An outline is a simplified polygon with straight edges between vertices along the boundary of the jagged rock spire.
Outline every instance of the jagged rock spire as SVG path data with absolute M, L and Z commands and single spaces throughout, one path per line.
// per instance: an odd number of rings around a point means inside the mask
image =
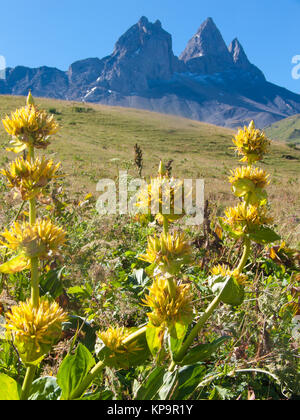
M 235 38 L 231 43 L 228 48 L 233 60 L 235 64 L 236 65 L 241 68 L 248 68 L 251 63 L 250 63 L 246 54 L 242 46 L 237 38 Z
M 188 43 L 186 48 L 180 56 L 180 58 L 186 62 L 192 59 L 205 56 L 216 56 L 221 57 L 227 63 L 231 63 L 231 56 L 221 34 L 219 30 L 215 24 L 212 18 L 207 18 L 202 24 L 197 32 Z

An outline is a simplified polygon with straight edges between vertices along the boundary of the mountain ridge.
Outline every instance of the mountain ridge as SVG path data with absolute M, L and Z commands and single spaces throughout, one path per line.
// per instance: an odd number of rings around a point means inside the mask
M 129 28 L 117 41 L 112 54 L 103 58 L 89 58 L 73 62 L 67 71 L 45 66 L 34 69 L 22 66 L 6 69 L 6 79 L 0 81 L 0 94 L 27 95 L 29 88 L 35 96 L 138 108 L 176 115 L 231 128 L 246 124 L 252 119 L 262 128 L 282 119 L 300 112 L 300 96 L 267 81 L 262 71 L 250 62 L 240 42 L 235 38 L 228 47 L 212 18 L 206 18 L 178 58 L 173 52 L 172 37 L 163 27 L 159 19 L 152 24 L 144 15 L 137 23 Z

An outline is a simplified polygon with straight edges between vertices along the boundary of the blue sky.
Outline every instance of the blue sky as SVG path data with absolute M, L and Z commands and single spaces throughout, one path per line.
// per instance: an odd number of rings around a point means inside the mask
M 208 17 L 212 17 L 219 28 L 227 44 L 234 38 L 238 37 L 251 61 L 263 70 L 268 80 L 294 91 L 300 94 L 300 79 L 294 80 L 291 73 L 293 68 L 292 59 L 295 55 L 300 55 L 300 0 L 154 0 L 50 0 L 14 0 L 13 2 L 1 1 L 0 54 L 6 58 L 7 66 L 12 67 L 19 65 L 34 67 L 45 65 L 65 70 L 74 61 L 90 57 L 103 57 L 111 53 L 117 39 L 144 14 L 150 21 L 161 20 L 164 28 L 173 35 L 173 47 L 175 54 L 179 55 L 202 22 Z

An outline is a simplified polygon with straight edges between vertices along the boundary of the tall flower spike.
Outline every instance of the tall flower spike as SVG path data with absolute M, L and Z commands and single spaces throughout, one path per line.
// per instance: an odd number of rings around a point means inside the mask
M 12 336 L 14 344 L 18 351 L 22 360 L 25 365 L 38 364 L 50 350 L 52 345 L 60 338 L 62 329 L 62 323 L 67 320 L 67 315 L 59 305 L 55 302 L 50 303 L 47 299 L 41 299 L 38 307 L 34 307 L 31 300 L 21 303 L 17 306 L 13 306 L 10 312 L 6 313 L 6 324 L 4 325 L 8 333 Z
M 10 142 L 10 146 L 7 150 L 18 153 L 26 149 L 26 147 L 30 146 L 41 149 L 45 149 L 50 144 L 49 137 L 52 135 L 57 133 L 58 129 L 58 125 L 55 121 L 53 115 L 49 115 L 46 111 L 40 110 L 33 104 L 32 105 L 33 99 L 31 93 L 27 100 L 27 105 L 17 110 L 9 116 L 2 120 L 4 127 L 8 134 L 12 136 L 12 140 Z
M 234 137 L 233 142 L 236 146 L 236 150 L 239 155 L 243 156 L 241 160 L 243 162 L 248 162 L 250 165 L 257 161 L 262 160 L 264 156 L 268 151 L 271 143 L 263 131 L 255 128 L 254 121 L 251 121 L 248 127 L 245 126 L 243 130 L 241 129 L 239 130 L 237 135 Z
M 36 158 L 36 160 L 32 162 L 19 158 L 14 162 L 11 163 L 7 169 L 0 170 L 0 173 L 6 177 L 9 182 L 8 185 L 11 188 L 16 188 L 20 193 L 23 200 L 29 200 L 40 194 L 47 185 L 52 179 L 59 178 L 56 174 L 60 166 L 60 162 L 55 166 L 52 160 L 48 160 L 43 157 L 42 159 Z

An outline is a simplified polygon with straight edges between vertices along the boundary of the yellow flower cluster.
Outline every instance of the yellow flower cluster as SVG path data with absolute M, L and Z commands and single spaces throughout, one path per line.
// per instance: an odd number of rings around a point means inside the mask
M 152 309 L 152 312 L 147 314 L 152 325 L 156 327 L 165 326 L 171 326 L 177 323 L 187 324 L 191 322 L 193 318 L 193 296 L 189 285 L 180 284 L 174 283 L 174 293 L 171 295 L 167 279 L 163 277 L 157 277 L 149 289 L 149 293 L 143 301 L 145 305 Z
M 241 180 L 249 180 L 258 188 L 265 188 L 270 182 L 268 179 L 270 175 L 266 173 L 263 169 L 254 167 L 252 166 L 243 166 L 238 168 L 237 168 L 233 171 L 232 169 L 231 171 L 231 175 L 229 178 L 229 182 L 234 185 L 236 183 Z
M 223 265 L 218 265 L 213 267 L 211 270 L 211 274 L 214 276 L 221 276 L 225 277 L 229 276 L 234 278 L 237 282 L 237 283 L 241 285 L 245 285 L 247 284 L 248 276 L 239 272 L 237 269 L 233 270 L 232 270 L 228 267 L 226 265 L 222 264 Z
M 112 327 L 107 330 L 102 332 L 98 332 L 98 336 L 104 344 L 110 351 L 108 354 L 105 351 L 104 359 L 106 366 L 118 368 L 128 368 L 130 365 L 130 360 L 137 360 L 141 353 L 145 353 L 145 349 L 138 344 L 137 339 L 124 345 L 124 341 L 132 334 L 132 329 L 122 327 L 112 328 Z
M 47 220 L 38 220 L 33 226 L 26 222 L 21 224 L 17 222 L 15 222 L 11 230 L 5 230 L 1 235 L 6 241 L 0 241 L 0 243 L 9 249 L 16 251 L 28 258 L 38 257 L 42 259 L 47 257 L 65 243 L 66 237 L 65 231 L 52 223 L 51 220 L 45 219 Z
M 150 183 L 145 185 L 138 194 L 136 201 L 136 206 L 141 214 L 155 214 L 157 221 L 161 224 L 163 224 L 163 217 L 165 216 L 169 222 L 173 222 L 183 217 L 184 213 L 183 204 L 183 181 L 173 178 L 169 178 L 161 161 L 159 169 L 158 176 L 154 178 L 151 178 Z
M 271 143 L 265 134 L 265 133 L 260 130 L 255 128 L 254 121 L 251 121 L 248 127 L 245 126 L 243 130 L 241 128 L 238 133 L 233 140 L 233 142 L 236 146 L 236 150 L 239 155 L 243 156 L 241 160 L 243 162 L 248 162 L 250 165 L 255 162 L 262 160 L 264 156 L 268 151 L 269 147 Z
M 62 329 L 62 323 L 67 320 L 67 316 L 55 301 L 51 303 L 46 299 L 40 299 L 38 307 L 34 307 L 31 300 L 25 302 L 21 302 L 18 306 L 13 306 L 10 312 L 6 312 L 6 324 L 4 325 L 7 331 L 11 335 L 22 360 L 26 365 L 38 363 L 48 352 L 53 344 L 60 338 Z
M 121 353 L 119 354 L 128 353 L 134 353 L 140 350 L 140 348 L 135 341 L 129 344 L 125 345 L 124 346 L 123 342 L 131 333 L 130 329 L 123 327 L 119 327 L 115 328 L 109 328 L 105 331 L 97 333 L 99 337 L 108 348 L 114 353 Z
M 8 115 L 3 121 L 2 119 L 4 127 L 8 134 L 12 136 L 11 146 L 8 150 L 18 153 L 24 150 L 28 146 L 32 146 L 39 149 L 45 149 L 50 143 L 48 137 L 58 132 L 58 126 L 54 119 L 53 115 L 49 115 L 45 110 L 39 110 L 34 104 L 27 104 L 26 106 L 16 110 L 10 117 Z
M 42 159 L 36 158 L 33 162 L 19 158 L 14 162 L 11 163 L 7 169 L 0 170 L 0 173 L 6 177 L 8 181 L 8 186 L 11 188 L 15 188 L 20 191 L 23 200 L 29 200 L 42 192 L 42 191 L 52 179 L 57 178 L 56 174 L 61 164 L 54 165 L 53 161 L 43 157 Z
M 266 207 L 260 207 L 249 204 L 243 202 L 238 205 L 234 207 L 230 207 L 225 210 L 225 217 L 220 218 L 224 224 L 229 226 L 237 235 L 247 234 L 255 231 L 257 226 L 268 224 L 274 220 L 268 216 Z
M 169 272 L 167 273 L 176 274 L 179 270 L 181 265 L 188 263 L 191 259 L 192 250 L 183 233 L 175 232 L 172 234 L 168 234 L 162 233 L 160 236 L 148 237 L 148 245 L 146 254 L 140 256 L 139 259 L 157 265 L 163 273 Z

